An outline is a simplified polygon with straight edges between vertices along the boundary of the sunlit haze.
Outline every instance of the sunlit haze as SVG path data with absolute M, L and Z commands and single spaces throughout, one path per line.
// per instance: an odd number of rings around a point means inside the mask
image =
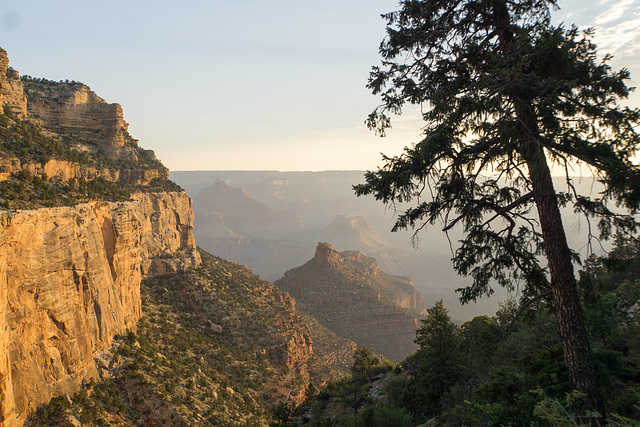
M 112 1 L 108 2 L 0 0 L 0 46 L 8 51 L 12 67 L 23 74 L 55 80 L 66 79 L 84 82 L 106 101 L 121 103 L 133 137 L 145 148 L 152 149 L 170 170 L 240 169 L 245 170 L 302 170 L 375 169 L 380 163 L 380 153 L 399 154 L 403 146 L 416 141 L 420 125 L 413 112 L 395 120 L 387 138 L 381 139 L 365 128 L 364 119 L 379 101 L 365 87 L 370 67 L 379 63 L 378 46 L 384 35 L 385 23 L 380 14 L 397 9 L 397 0 L 331 0 L 319 1 L 289 0 L 229 2 L 215 1 Z M 631 86 L 637 86 L 640 76 L 640 2 L 630 0 L 562 1 L 553 21 L 595 27 L 600 53 L 614 53 L 613 67 L 628 67 L 632 75 Z M 637 107 L 639 96 L 636 92 L 630 102 Z

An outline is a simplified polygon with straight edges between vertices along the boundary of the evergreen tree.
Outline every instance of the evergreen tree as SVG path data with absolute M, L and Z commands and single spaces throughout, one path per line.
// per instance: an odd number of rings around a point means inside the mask
M 354 377 L 365 377 L 369 372 L 371 368 L 379 364 L 380 364 L 380 360 L 375 356 L 370 348 L 357 346 L 353 356 L 354 362 L 350 368 L 351 371 Z
M 439 300 L 432 308 L 427 309 L 427 317 L 421 321 L 422 325 L 416 332 L 416 342 L 420 347 L 416 354 L 418 365 L 416 369 L 414 384 L 409 387 L 407 395 L 408 404 L 412 412 L 419 414 L 435 415 L 441 412 L 441 402 L 445 395 L 461 376 L 461 355 L 459 346 L 460 340 L 458 328 L 451 320 L 447 310 L 444 306 L 443 301 Z
M 512 290 L 519 281 L 527 298 L 552 294 L 572 388 L 580 393 L 575 412 L 584 420 L 588 411 L 605 412 L 596 395 L 597 382 L 578 294 L 572 261 L 575 254 L 568 247 L 559 208 L 568 202 L 589 217 L 598 216 L 601 237 L 607 238 L 614 228 L 627 230 L 636 228 L 633 219 L 609 209 L 611 201 L 635 213 L 640 199 L 640 169 L 631 161 L 640 143 L 639 134 L 633 129 L 640 122 L 640 111 L 619 106 L 619 100 L 628 96 L 628 70 L 612 71 L 608 64 L 609 56 L 599 62 L 590 32 L 551 26 L 549 8 L 557 6 L 555 0 L 402 0 L 400 10 L 387 14 L 387 36 L 380 47 L 383 65 L 372 69 L 368 87 L 383 100 L 367 119 L 368 126 L 382 136 L 391 125 L 390 114 L 400 114 L 406 103 L 420 106 L 425 123 L 422 139 L 398 156 L 384 158 L 386 163 L 381 169 L 366 174 L 366 184 L 354 186 L 357 195 L 371 194 L 388 204 L 418 201 L 399 215 L 394 230 L 443 222 L 444 232 L 460 224 L 466 234 L 453 256 L 454 267 L 460 274 L 473 276 L 473 284 L 460 290 L 463 303 L 492 293 L 491 279 Z M 603 182 L 605 190 L 597 199 L 578 194 L 569 173 L 574 164 L 584 166 Z M 551 178 L 550 165 L 563 166 L 566 173 L 566 191 L 557 192 Z M 546 256 L 547 266 L 539 264 L 540 255 Z

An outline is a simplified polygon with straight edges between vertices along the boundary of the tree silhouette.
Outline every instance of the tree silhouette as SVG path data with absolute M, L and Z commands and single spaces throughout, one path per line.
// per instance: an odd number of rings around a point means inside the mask
M 612 203 L 636 213 L 640 197 L 640 170 L 632 161 L 640 142 L 634 126 L 639 124 L 640 111 L 620 106 L 619 100 L 628 97 L 628 70 L 612 71 L 608 64 L 609 56 L 598 61 L 591 33 L 551 26 L 549 7 L 556 7 L 555 0 L 404 0 L 399 10 L 385 15 L 388 32 L 380 47 L 382 65 L 371 70 L 368 87 L 383 100 L 367 119 L 368 127 L 383 136 L 391 124 L 390 115 L 401 114 L 406 103 L 420 106 L 425 124 L 421 140 L 394 157 L 384 156 L 385 166 L 365 175 L 366 183 L 353 187 L 358 195 L 371 194 L 388 205 L 417 202 L 399 214 L 393 230 L 414 227 L 416 234 L 426 226 L 441 221 L 445 232 L 461 225 L 465 235 L 452 257 L 456 272 L 473 277 L 472 285 L 460 290 L 463 303 L 492 293 L 492 280 L 511 290 L 520 282 L 525 297 L 531 298 L 547 293 L 553 296 L 571 385 L 580 395 L 575 410 L 582 421 L 590 410 L 604 415 L 604 409 L 597 397 L 597 383 L 572 263 L 576 254 L 568 246 L 559 207 L 569 203 L 589 218 L 596 217 L 602 239 L 617 231 L 636 230 L 633 217 L 614 212 Z M 573 166 L 585 168 L 604 184 L 605 191 L 593 198 L 578 193 L 570 175 Z M 549 165 L 564 167 L 566 188 L 561 193 L 555 190 Z

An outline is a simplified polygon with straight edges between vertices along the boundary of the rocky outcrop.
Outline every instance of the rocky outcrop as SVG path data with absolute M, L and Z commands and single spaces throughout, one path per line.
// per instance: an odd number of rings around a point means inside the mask
M 4 181 L 10 178 L 11 174 L 19 172 L 21 169 L 21 164 L 19 159 L 13 158 L 5 158 L 0 160 L 0 181 Z
M 302 266 L 288 271 L 275 284 L 295 298 L 299 310 L 316 318 L 319 323 L 339 335 L 349 339 L 362 346 L 367 346 L 393 360 L 400 361 L 417 348 L 414 342 L 418 315 L 424 311 L 424 305 L 421 297 L 408 278 L 390 276 L 383 272 L 373 258 L 367 257 L 356 251 L 336 252 L 330 244 L 321 242 L 317 246 L 314 258 Z
M 91 166 L 57 159 L 51 159 L 44 163 L 32 162 L 23 163 L 17 158 L 0 159 L 0 181 L 4 181 L 10 178 L 12 174 L 16 174 L 23 170 L 34 176 L 46 176 L 48 180 L 53 180 L 68 181 L 72 179 L 82 179 L 89 181 L 99 177 L 112 182 L 121 180 L 132 184 L 147 185 L 155 178 L 167 178 L 167 171 L 162 169 L 124 169 L 120 170 L 107 168 L 97 169 Z
M 281 324 L 293 325 L 297 328 L 291 328 L 289 337 L 284 343 L 262 350 L 259 354 L 265 355 L 276 362 L 285 366 L 289 369 L 305 375 L 307 374 L 307 365 L 313 355 L 313 341 L 310 330 L 304 323 L 300 322 L 295 309 L 295 300 L 288 294 L 273 293 L 273 298 L 282 308 L 279 320 Z
M 83 149 L 93 146 L 98 147 L 102 153 L 112 160 L 136 164 L 142 159 L 155 161 L 156 157 L 152 150 L 140 150 L 137 142 L 128 132 L 128 124 L 124 119 L 122 107 L 116 103 L 108 103 L 84 84 L 76 82 L 55 82 L 43 79 L 36 79 L 24 78 L 22 82 L 27 101 L 26 110 L 30 116 L 38 121 L 48 128 L 67 135 L 70 139 L 77 141 L 78 148 Z M 165 168 L 162 172 L 167 177 L 169 173 Z
M 65 181 L 75 178 L 89 181 L 99 176 L 109 181 L 123 181 L 134 184 L 147 185 L 156 178 L 168 179 L 168 170 L 157 159 L 153 151 L 141 149 L 137 141 L 128 132 L 128 124 L 124 119 L 122 107 L 115 103 L 108 103 L 84 84 L 73 81 L 53 81 L 26 76 L 20 77 L 18 72 L 9 67 L 9 59 L 6 51 L 0 48 L 0 112 L 12 113 L 4 119 L 5 123 L 14 123 L 15 117 L 39 126 L 39 133 L 55 140 L 60 141 L 77 152 L 75 156 L 66 155 L 59 150 L 56 155 L 45 161 L 28 158 L 0 158 L 0 181 L 10 179 L 11 175 L 24 170 L 32 175 Z M 94 160 L 77 163 L 80 153 Z M 7 156 L 3 152 L 0 157 Z
M 76 82 L 55 82 L 47 80 L 26 78 L 23 82 L 27 100 L 27 110 L 29 114 L 39 119 L 47 126 L 61 129 L 67 134 L 81 141 L 99 146 L 114 160 L 137 161 L 136 151 L 137 141 L 128 133 L 128 124 L 124 119 L 122 107 L 115 103 L 108 103 L 84 84 Z M 153 156 L 151 152 L 147 155 Z
M 97 376 L 93 354 L 110 347 L 113 336 L 129 329 L 134 330 L 141 315 L 140 282 L 145 273 L 162 272 L 163 254 L 183 252 L 184 265 L 197 265 L 199 261 L 191 231 L 193 218 L 190 200 L 186 193 L 137 194 L 133 201 L 120 203 L 91 202 L 70 207 L 20 211 L 0 211 L 0 344 L 7 350 L 0 353 L 0 424 L 4 426 L 19 426 L 34 409 L 54 396 L 76 392 L 83 381 Z M 173 271 L 179 269 L 180 265 L 172 265 Z
M 6 50 L 0 48 L 0 113 L 5 107 L 19 117 L 25 117 L 27 113 L 27 98 L 23 88 L 22 82 L 17 71 L 9 67 L 9 59 Z

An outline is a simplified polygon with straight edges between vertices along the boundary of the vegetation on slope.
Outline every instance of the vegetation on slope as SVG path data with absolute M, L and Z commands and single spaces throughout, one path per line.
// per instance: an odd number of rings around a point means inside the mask
M 195 271 L 145 280 L 141 289 L 144 315 L 136 331 L 117 338 L 112 351 L 99 355 L 105 366 L 101 381 L 87 385 L 75 397 L 58 397 L 32 417 L 30 426 L 60 425 L 74 419 L 85 425 L 203 425 L 256 426 L 269 425 L 280 407 L 292 407 L 304 398 L 306 390 L 318 388 L 328 379 L 344 375 L 298 346 L 296 339 L 310 330 L 288 302 L 288 296 L 244 267 L 212 256 L 201 250 L 203 265 Z
M 66 134 L 57 135 L 44 131 L 37 125 L 28 121 L 19 119 L 8 110 L 0 115 L 0 160 L 17 159 L 22 167 L 19 171 L 12 171 L 8 179 L 0 182 L 0 208 L 11 209 L 31 209 L 40 207 L 67 206 L 90 200 L 119 201 L 129 200 L 133 192 L 182 191 L 179 186 L 163 177 L 154 178 L 147 186 L 124 181 L 113 182 L 99 176 L 92 179 L 73 178 L 68 181 L 51 179 L 45 175 L 33 175 L 24 168 L 25 164 L 34 163 L 42 165 L 51 160 L 59 160 L 99 170 L 110 169 L 119 171 L 133 168 L 152 169 L 164 169 L 161 163 L 142 154 L 138 158 L 147 160 L 134 163 L 109 159 L 98 149 L 83 151 L 73 148 L 79 141 Z
M 291 339 L 317 329 L 319 325 L 309 327 L 294 310 L 286 295 L 245 268 L 202 252 L 203 266 L 196 271 L 146 280 L 142 292 L 144 314 L 137 331 L 118 338 L 113 351 L 98 356 L 110 368 L 103 370 L 101 381 L 89 384 L 73 398 L 58 397 L 31 418 L 30 426 L 59 425 L 76 422 L 86 425 L 191 425 L 368 426 L 462 425 L 485 426 L 530 425 L 576 425 L 571 414 L 576 397 L 563 364 L 563 354 L 553 308 L 541 299 L 524 310 L 513 300 L 507 300 L 493 317 L 479 316 L 459 326 L 452 322 L 441 300 L 429 309 L 416 338 L 419 349 L 397 366 L 380 360 L 368 350 L 358 346 L 351 368 L 352 377 L 340 376 L 315 357 L 302 357 Z M 609 426 L 631 426 L 640 423 L 640 245 L 638 239 L 619 240 L 616 247 L 607 257 L 589 259 L 581 273 L 580 288 L 599 378 L 599 390 L 606 404 Z M 341 342 L 324 343 L 325 352 Z
M 304 424 L 318 427 L 335 426 L 412 426 L 424 423 L 428 425 L 475 426 L 561 426 L 579 425 L 573 414 L 577 396 L 570 386 L 556 320 L 551 306 L 540 301 L 536 307 L 530 306 L 516 319 L 521 309 L 515 300 L 507 300 L 493 317 L 479 316 L 459 326 L 453 323 L 441 301 L 430 308 L 415 339 L 420 348 L 393 371 L 381 377 L 375 369 L 365 370 L 366 383 L 360 386 L 356 416 L 335 412 L 335 401 L 353 401 L 355 379 L 349 378 L 322 388 L 314 401 L 301 405 L 288 421 L 288 425 Z M 589 259 L 581 273 L 580 290 L 599 380 L 599 392 L 606 405 L 608 425 L 627 426 L 640 425 L 640 242 L 635 239 L 619 239 L 616 247 L 607 257 Z

